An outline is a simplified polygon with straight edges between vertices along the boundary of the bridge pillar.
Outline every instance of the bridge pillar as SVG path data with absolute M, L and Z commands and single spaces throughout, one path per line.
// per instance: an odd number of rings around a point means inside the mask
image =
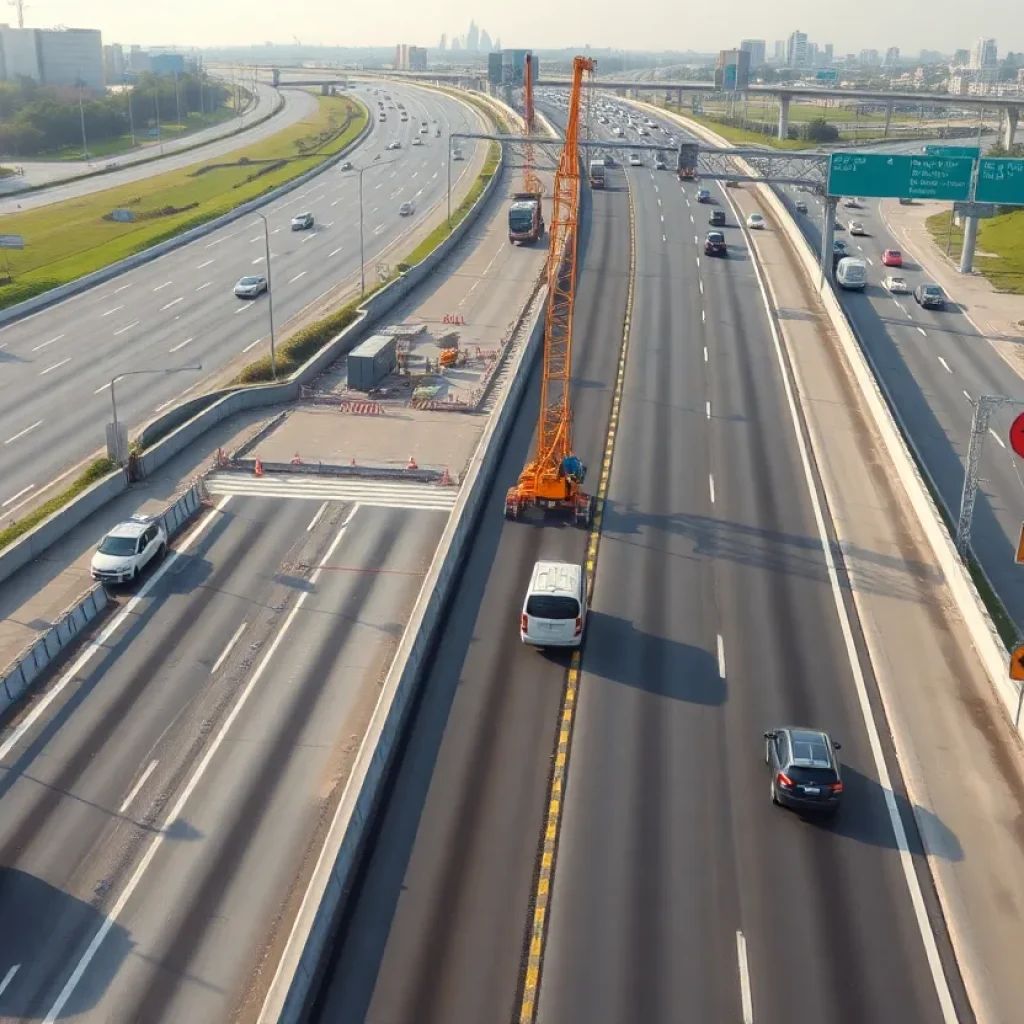
M 959 270 L 961 274 L 971 274 L 976 246 L 979 217 L 964 217 L 964 230 L 962 250 Z
M 681 114 L 683 107 L 683 92 L 682 88 L 678 89 L 677 105 L 677 109 Z
M 780 95 L 779 100 L 779 117 L 777 138 L 781 140 L 788 139 L 790 97 L 787 95 Z
M 836 211 L 838 200 L 833 197 L 825 197 L 821 236 L 820 270 L 821 274 L 819 287 L 823 287 L 826 279 L 832 280 L 833 255 L 833 246 L 835 234 Z
M 893 113 L 893 105 L 891 102 L 886 105 L 886 116 L 883 137 L 888 138 L 890 131 L 891 121 Z
M 1002 144 L 1008 152 L 1014 144 L 1015 133 L 1018 125 L 1019 115 L 1019 107 L 1007 107 L 1004 112 L 1005 118 L 1003 125 L 1003 133 Z

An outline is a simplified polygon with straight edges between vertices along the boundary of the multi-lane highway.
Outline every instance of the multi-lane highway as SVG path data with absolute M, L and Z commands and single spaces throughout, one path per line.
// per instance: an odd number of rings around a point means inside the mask
M 536 1014 L 539 1021 L 710 1020 L 942 1021 L 944 998 L 969 1019 L 955 970 L 946 975 L 926 955 L 933 926 L 941 963 L 953 963 L 942 928 L 911 896 L 926 868 L 918 856 L 906 874 L 878 769 L 900 780 L 891 749 L 874 747 L 853 677 L 872 673 L 846 632 L 849 602 L 832 586 L 780 364 L 749 251 L 721 189 L 715 207 L 728 210 L 729 260 L 710 261 L 701 254 L 709 209 L 669 173 L 629 167 L 611 171 L 606 191 L 583 191 L 573 380 L 576 450 L 586 463 L 599 467 L 608 431 L 630 281 L 630 191 L 635 209 L 636 259 L 632 320 L 620 415 L 578 690 L 578 708 L 565 788 L 551 802 L 561 821 Z M 316 1019 L 339 1022 L 506 1022 L 519 1017 L 541 845 L 569 658 L 526 649 L 517 638 L 518 614 L 534 559 L 582 560 L 586 539 L 577 529 L 503 522 L 500 496 L 522 468 L 538 409 L 525 402 L 426 682 L 423 699 L 360 882 L 330 960 Z M 761 735 L 764 728 L 795 721 L 827 728 L 842 742 L 847 806 L 834 826 L 814 825 L 770 806 Z M 913 821 L 901 822 L 918 850 Z
M 224 495 L 51 688 L 0 743 L 0 1019 L 170 1022 L 250 1019 L 261 1003 L 331 813 L 454 498 L 426 485 L 376 485 L 325 480 L 296 499 Z M 388 508 L 374 505 L 386 490 Z
M 119 420 L 134 427 L 157 413 L 212 373 L 247 354 L 253 359 L 269 351 L 268 299 L 238 300 L 231 290 L 242 275 L 266 273 L 263 222 L 247 217 L 112 281 L 0 330 L 0 362 L 5 367 L 0 386 L 0 510 L 9 517 L 40 489 L 104 444 L 104 425 L 111 417 L 110 379 L 118 373 L 202 363 L 203 373 L 128 376 L 115 386 Z M 398 110 L 386 110 L 387 122 L 376 121 L 377 97 L 368 86 L 358 91 L 374 112 L 374 130 L 352 156 L 353 170 L 332 169 L 263 209 L 269 222 L 275 323 L 278 333 L 289 320 L 330 291 L 358 285 L 360 207 L 357 169 L 363 166 L 363 214 L 367 281 L 373 284 L 378 254 L 393 262 L 407 254 L 397 241 L 415 233 L 428 218 L 442 216 L 447 180 L 448 132 L 478 127 L 479 118 L 468 106 L 440 93 L 398 85 L 390 90 L 393 100 L 404 102 L 410 119 L 401 123 Z M 467 188 L 480 164 L 483 146 L 463 146 L 465 159 L 451 167 L 453 188 Z M 313 213 L 316 225 L 308 231 L 291 231 L 290 219 L 301 210 Z M 413 203 L 412 215 L 399 215 L 405 201 Z M 402 148 L 387 149 L 396 140 Z

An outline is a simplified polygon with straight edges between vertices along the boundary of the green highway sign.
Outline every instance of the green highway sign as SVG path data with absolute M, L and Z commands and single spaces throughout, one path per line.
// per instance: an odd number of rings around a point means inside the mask
M 838 151 L 830 156 L 827 192 L 830 196 L 858 196 L 952 200 L 965 200 L 969 197 L 974 160 L 963 157 L 940 157 L 892 154 L 870 154 Z
M 927 156 L 940 157 L 968 157 L 973 160 L 980 158 L 980 148 L 976 146 L 957 146 L 927 145 L 924 151 Z
M 979 202 L 997 203 L 1004 205 L 1024 205 L 1024 159 L 984 158 L 979 161 L 979 167 L 975 198 Z

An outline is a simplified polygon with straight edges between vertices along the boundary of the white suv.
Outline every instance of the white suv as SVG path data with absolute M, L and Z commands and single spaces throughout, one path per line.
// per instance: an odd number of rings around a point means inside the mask
M 167 535 L 160 521 L 149 517 L 135 516 L 115 526 L 104 538 L 92 559 L 90 569 L 93 579 L 104 583 L 115 584 L 135 581 L 141 572 L 151 561 L 162 558 L 167 548 Z

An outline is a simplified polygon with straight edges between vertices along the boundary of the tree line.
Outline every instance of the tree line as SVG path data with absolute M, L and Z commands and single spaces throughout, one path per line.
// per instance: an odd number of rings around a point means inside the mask
M 84 114 L 86 137 L 91 142 L 105 141 L 128 135 L 134 125 L 136 136 L 159 124 L 177 121 L 179 109 L 183 118 L 191 112 L 210 112 L 225 104 L 230 96 L 230 89 L 218 81 L 191 73 L 175 76 L 147 73 L 140 76 L 131 87 L 100 99 L 82 95 L 80 111 L 78 90 L 47 86 L 26 78 L 10 83 L 0 83 L 0 155 L 24 158 L 82 144 L 82 118 Z

